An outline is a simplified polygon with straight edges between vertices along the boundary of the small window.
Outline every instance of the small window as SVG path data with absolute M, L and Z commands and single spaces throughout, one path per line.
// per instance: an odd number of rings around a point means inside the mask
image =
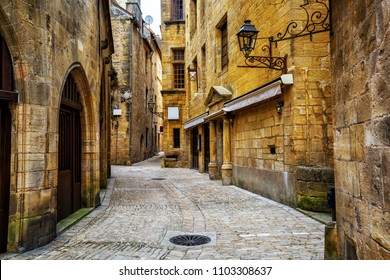
M 184 56 L 184 50 L 174 50 L 173 53 L 173 60 L 176 61 L 180 61 L 184 62 L 185 57 Z
M 220 27 L 221 35 L 221 65 L 222 69 L 225 69 L 228 65 L 228 37 L 227 22 Z
M 174 143 L 174 148 L 180 148 L 180 128 L 175 128 L 173 129 Z
M 184 58 L 185 60 L 184 54 L 184 50 L 173 50 L 173 78 L 174 88 L 181 89 L 185 88 L 185 63 Z
M 184 0 L 172 0 L 172 10 L 171 19 L 177 21 L 184 20 Z

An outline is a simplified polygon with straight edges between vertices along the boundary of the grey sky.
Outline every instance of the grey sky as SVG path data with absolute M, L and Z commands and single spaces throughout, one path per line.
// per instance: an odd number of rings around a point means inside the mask
M 161 34 L 160 30 L 161 20 L 161 11 L 160 13 L 161 8 L 161 4 L 160 0 L 140 0 L 141 4 L 141 9 L 143 18 L 145 19 L 145 17 L 149 15 L 153 17 L 153 22 L 151 25 L 151 27 L 155 34 Z M 128 0 L 117 0 L 117 2 L 125 8 L 126 6 L 126 2 L 128 2 Z

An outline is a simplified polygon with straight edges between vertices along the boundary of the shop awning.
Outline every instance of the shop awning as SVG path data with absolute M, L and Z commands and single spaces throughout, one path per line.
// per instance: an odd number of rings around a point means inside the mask
M 265 100 L 269 99 L 278 95 L 282 94 L 281 85 L 282 82 L 279 80 L 271 84 L 258 88 L 253 91 L 234 99 L 224 103 L 223 112 L 231 112 L 252 106 L 257 104 Z
M 204 123 L 205 119 L 205 117 L 207 117 L 209 113 L 207 112 L 204 113 L 184 123 L 184 129 L 188 129 L 196 126 L 200 124 Z

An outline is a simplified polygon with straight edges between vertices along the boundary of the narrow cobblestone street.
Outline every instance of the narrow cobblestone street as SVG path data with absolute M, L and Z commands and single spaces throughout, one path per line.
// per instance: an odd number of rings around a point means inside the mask
M 120 166 L 113 166 L 112 171 L 114 179 L 107 190 L 103 204 L 78 223 L 66 231 L 46 246 L 21 254 L 3 254 L 1 259 L 120 259 L 135 260 L 144 259 L 153 260 L 166 259 L 170 260 L 193 259 L 265 259 L 269 260 L 282 259 L 323 259 L 324 237 L 324 226 L 316 221 L 289 207 L 277 203 L 233 186 L 222 186 L 220 181 L 210 181 L 207 174 L 201 174 L 194 170 L 182 169 L 161 169 L 159 156 L 130 167 Z M 194 233 L 209 236 L 212 240 L 209 244 L 193 247 L 175 246 L 168 241 L 169 237 L 185 233 Z

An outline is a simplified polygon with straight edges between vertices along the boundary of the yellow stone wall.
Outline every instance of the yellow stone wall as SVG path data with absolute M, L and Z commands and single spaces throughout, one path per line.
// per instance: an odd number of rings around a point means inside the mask
M 309 36 L 279 42 L 272 46 L 273 56 L 288 56 L 287 62 L 288 70 L 294 77 L 294 85 L 282 87 L 283 94 L 275 99 L 265 101 L 252 108 L 236 112 L 232 126 L 232 160 L 234 166 L 290 173 L 294 175 L 298 206 L 326 211 L 326 191 L 332 182 L 333 150 L 332 112 L 330 85 L 329 32 L 314 34 L 311 41 Z M 306 14 L 300 6 L 303 2 L 298 0 L 286 1 L 244 1 L 220 0 L 218 1 L 196 1 L 196 21 L 194 1 L 186 1 L 186 67 L 194 67 L 195 61 L 198 67 L 198 81 L 189 81 L 187 88 L 188 121 L 213 108 L 208 108 L 204 102 L 212 86 L 223 86 L 232 92 L 232 98 L 237 98 L 280 77 L 281 71 L 266 69 L 237 67 L 245 64 L 244 57 L 239 49 L 236 35 L 246 19 L 250 19 L 259 31 L 257 45 L 252 55 L 269 55 L 261 51 L 262 45 L 269 45 L 268 37 L 272 36 L 276 38 L 278 32 L 284 32 L 291 21 L 303 22 Z M 227 69 L 221 69 L 221 43 L 219 26 L 226 21 L 228 28 L 228 52 L 229 60 Z M 276 102 L 284 100 L 283 112 L 279 115 L 275 109 Z M 314 5 L 311 9 L 324 11 L 324 6 Z M 270 146 L 275 146 L 277 154 L 270 154 Z
M 389 1 L 370 2 L 358 0 L 359 1 L 334 1 L 334 35 L 331 40 L 332 48 L 332 84 L 334 112 L 336 204 L 336 213 L 340 259 L 390 259 L 390 143 L 389 139 L 390 123 L 390 90 L 388 81 L 390 50 Z
M 58 169 L 58 146 L 59 112 L 63 87 L 68 75 L 72 75 L 76 82 L 83 108 L 80 114 L 82 150 L 81 154 L 82 185 L 81 202 L 83 207 L 94 207 L 100 204 L 100 187 L 106 187 L 106 178 L 100 178 L 109 174 L 109 115 L 107 114 L 109 106 L 109 81 L 110 58 L 113 48 L 109 17 L 109 1 L 48 1 L 40 2 L 0 1 L 0 31 L 7 43 L 13 60 L 15 89 L 19 95 L 19 103 L 11 105 L 12 123 L 11 173 L 8 239 L 8 251 L 28 250 L 48 243 L 56 236 Z
M 179 21 L 172 20 L 171 13 L 171 0 L 161 0 L 162 23 L 161 27 L 162 45 L 162 72 L 163 74 L 162 87 L 164 121 L 164 133 L 162 137 L 162 149 L 167 156 L 175 154 L 179 155 L 178 161 L 173 164 L 176 166 L 187 166 L 188 159 L 188 155 L 186 152 L 186 135 L 182 125 L 187 117 L 186 89 L 175 89 L 173 82 L 173 67 L 172 63 L 173 55 L 172 49 L 184 49 L 186 53 L 185 35 L 186 29 L 184 19 Z M 169 121 L 167 113 L 168 107 L 180 107 L 180 121 Z M 173 128 L 180 128 L 181 133 L 180 137 L 181 145 L 180 149 L 173 149 Z M 187 71 L 185 71 L 185 75 L 187 76 Z M 185 81 L 187 82 L 187 77 Z
M 144 26 L 143 33 L 139 33 L 142 22 L 138 22 L 138 17 L 134 20 L 129 19 L 135 14 L 141 14 L 137 4 L 130 4 L 127 11 L 123 8 L 115 5 L 115 10 L 112 19 L 112 25 L 116 52 L 113 56 L 113 70 L 117 78 L 117 84 L 113 86 L 112 97 L 112 106 L 121 110 L 121 115 L 112 117 L 111 163 L 119 165 L 129 165 L 141 161 L 154 155 L 160 148 L 160 137 L 157 132 L 162 124 L 162 119 L 149 111 L 148 104 L 151 98 L 156 103 L 154 112 L 162 112 L 161 82 L 162 78 L 161 67 L 161 51 L 154 33 Z M 131 99 L 125 99 L 126 95 L 131 95 Z

